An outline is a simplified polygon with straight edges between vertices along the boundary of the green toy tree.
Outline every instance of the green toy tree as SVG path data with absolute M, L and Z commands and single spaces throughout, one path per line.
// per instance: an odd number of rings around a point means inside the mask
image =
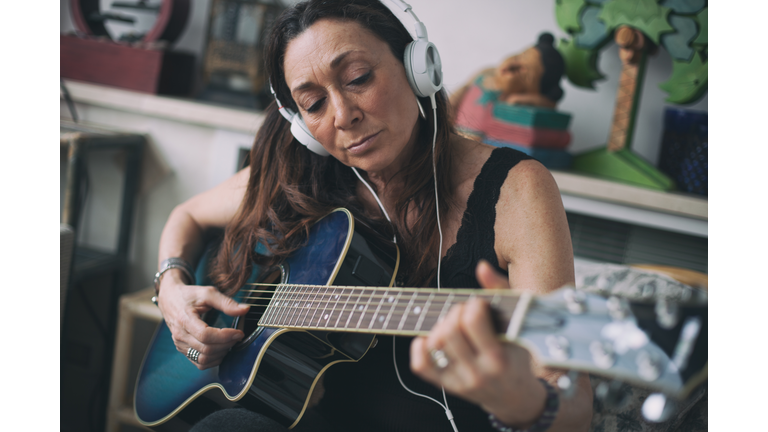
M 556 0 L 556 17 L 559 26 L 571 36 L 567 39 L 561 39 L 558 48 L 565 60 L 567 77 L 576 86 L 594 89 L 594 82 L 604 76 L 596 69 L 599 51 L 612 41 L 618 43 L 622 67 L 611 129 L 607 146 L 578 155 L 574 159 L 573 170 L 584 172 L 667 191 L 675 186 L 672 180 L 630 150 L 634 126 L 648 56 L 662 46 L 673 58 L 673 71 L 670 79 L 659 85 L 668 95 L 667 102 L 678 104 L 690 104 L 701 98 L 707 91 L 707 0 Z

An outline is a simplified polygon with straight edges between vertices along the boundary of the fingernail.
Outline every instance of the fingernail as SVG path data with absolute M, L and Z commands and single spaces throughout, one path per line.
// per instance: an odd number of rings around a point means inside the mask
M 231 339 L 231 341 L 237 341 L 241 339 L 242 339 L 243 335 L 241 334 L 236 334 L 238 335 L 234 335 Z
M 238 306 L 241 308 L 250 308 L 250 304 L 243 303 L 239 303 Z

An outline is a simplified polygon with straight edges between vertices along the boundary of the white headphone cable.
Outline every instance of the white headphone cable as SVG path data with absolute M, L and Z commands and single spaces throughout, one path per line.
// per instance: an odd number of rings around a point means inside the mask
M 440 290 L 440 273 L 443 238 L 441 227 L 438 200 L 438 190 L 436 168 L 436 158 L 435 147 L 437 131 L 437 119 L 435 95 L 433 93 L 430 97 L 433 111 L 434 127 L 432 148 L 433 160 L 433 174 L 435 189 L 436 208 L 438 229 L 440 239 L 439 242 L 438 261 L 437 274 L 437 289 Z M 402 387 L 410 393 L 430 400 L 442 407 L 445 411 L 446 416 L 452 425 L 454 432 L 459 432 L 455 423 L 453 415 L 448 405 L 445 389 L 441 386 L 444 404 L 426 395 L 415 392 L 408 388 L 403 381 L 400 375 L 396 360 L 395 343 L 395 337 L 393 337 L 393 363 L 397 377 Z

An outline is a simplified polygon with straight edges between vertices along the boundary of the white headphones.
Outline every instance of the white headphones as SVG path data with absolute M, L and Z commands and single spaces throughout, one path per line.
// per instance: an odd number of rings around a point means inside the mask
M 409 83 L 414 93 L 419 97 L 430 97 L 442 89 L 442 76 L 440 56 L 434 44 L 429 42 L 426 27 L 412 11 L 412 6 L 400 0 L 389 0 L 396 6 L 412 16 L 415 21 L 416 39 L 405 47 L 404 60 L 405 71 Z M 321 156 L 328 156 L 329 154 L 321 144 L 312 135 L 299 113 L 285 107 L 279 100 L 270 82 L 270 89 L 278 106 L 279 111 L 291 124 L 291 132 L 296 139 L 310 150 Z

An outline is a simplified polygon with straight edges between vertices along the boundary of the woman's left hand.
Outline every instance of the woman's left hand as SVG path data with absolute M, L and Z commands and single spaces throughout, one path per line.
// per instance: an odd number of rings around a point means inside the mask
M 478 405 L 507 424 L 526 425 L 535 421 L 543 413 L 546 391 L 535 375 L 530 354 L 523 348 L 510 344 L 501 344 L 493 328 L 488 303 L 480 299 L 473 299 L 465 303 L 455 305 L 427 336 L 415 338 L 411 346 L 411 369 L 421 378 L 438 386 L 443 386 L 446 391 Z M 508 280 L 493 270 L 489 264 L 480 262 L 477 271 L 478 280 L 483 288 L 509 288 Z M 439 366 L 433 354 L 437 350 L 442 352 L 448 361 Z

